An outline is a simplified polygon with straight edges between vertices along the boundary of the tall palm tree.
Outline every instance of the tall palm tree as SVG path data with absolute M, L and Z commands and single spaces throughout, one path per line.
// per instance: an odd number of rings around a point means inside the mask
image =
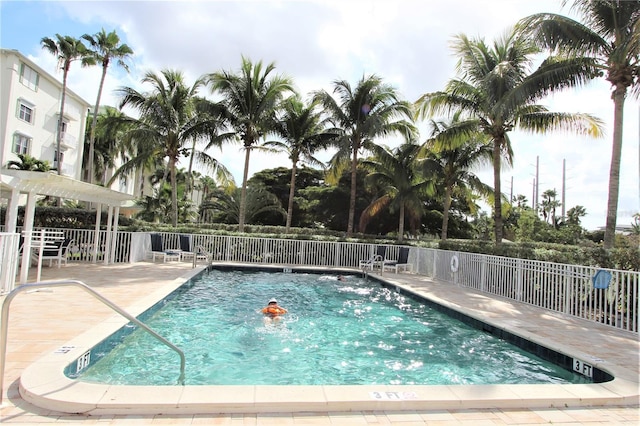
M 541 210 L 544 219 L 549 223 L 555 227 L 557 227 L 556 214 L 556 208 L 561 207 L 561 203 L 557 199 L 557 191 L 554 189 L 550 189 L 545 191 L 544 191 L 542 195 Z
M 614 243 L 619 193 L 620 168 L 623 134 L 624 103 L 628 92 L 637 98 L 640 91 L 640 2 L 636 0 L 632 1 L 612 0 L 572 0 L 572 9 L 576 10 L 582 19 L 582 23 L 558 14 L 543 13 L 530 16 L 521 21 L 521 25 L 542 45 L 557 53 L 593 59 L 597 69 L 604 71 L 606 80 L 611 83 L 614 108 L 614 120 L 611 163 L 610 167 L 606 224 L 604 242 L 604 248 L 612 248 Z M 566 5 L 569 1 L 563 0 L 562 5 Z
M 60 153 L 60 147 L 63 130 L 63 124 L 64 110 L 66 98 L 67 80 L 72 61 L 80 60 L 82 66 L 95 65 L 95 60 L 84 44 L 79 40 L 70 36 L 62 36 L 56 33 L 56 39 L 45 37 L 41 39 L 42 48 L 58 58 L 58 66 L 63 72 L 63 83 L 59 114 L 57 128 L 56 143 L 57 169 L 59 176 L 62 172 L 62 157 Z
M 545 61 L 532 72 L 530 70 L 540 50 L 530 39 L 513 29 L 494 42 L 492 46 L 486 44 L 482 38 L 472 39 L 463 34 L 454 37 L 453 51 L 458 58 L 457 71 L 460 77 L 451 80 L 443 91 L 424 94 L 416 103 L 418 117 L 444 114 L 460 110 L 471 118 L 450 129 L 470 135 L 479 129 L 491 139 L 493 146 L 492 157 L 495 195 L 493 209 L 495 244 L 501 244 L 503 232 L 501 185 L 501 159 L 504 153 L 512 152 L 510 132 L 515 129 L 538 133 L 543 133 L 553 130 L 569 130 L 593 136 L 601 136 L 602 121 L 588 114 L 552 112 L 542 105 L 536 103 L 552 91 L 581 84 L 591 78 L 591 74 L 585 72 L 584 62 L 579 60 L 559 60 Z
M 186 85 L 182 73 L 174 70 L 163 70 L 160 75 L 149 71 L 141 81 L 152 86 L 150 93 L 141 93 L 132 88 L 125 87 L 118 90 L 121 96 L 120 108 L 130 106 L 139 112 L 139 118 L 119 118 L 116 123 L 131 126 L 123 136 L 125 144 L 135 144 L 137 155 L 119 168 L 113 177 L 147 166 L 158 159 L 167 159 L 171 190 L 171 219 L 173 226 L 177 226 L 178 212 L 176 166 L 181 157 L 188 154 L 188 143 L 194 139 L 205 138 L 212 140 L 215 136 L 211 134 L 212 129 L 217 128 L 218 117 L 197 113 L 194 105 L 197 91 L 204 83 L 204 78 L 199 78 L 190 88 Z M 228 173 L 222 164 L 202 152 L 200 158 L 206 161 L 206 165 L 217 171 Z
M 93 118 L 87 118 L 87 125 L 85 131 L 85 140 L 91 139 L 91 133 L 94 133 L 94 150 L 90 157 L 90 147 L 86 143 L 84 146 L 83 159 L 83 168 L 89 171 L 89 164 L 93 164 L 92 172 L 96 181 L 100 184 L 105 184 L 105 174 L 108 168 L 115 168 L 115 161 L 119 153 L 125 158 L 124 148 L 120 142 L 123 134 L 126 130 L 126 126 L 111 124 L 116 122 L 119 117 L 125 117 L 125 114 L 113 107 L 106 106 L 102 112 L 97 115 L 97 119 L 94 126 L 89 123 L 89 119 L 93 120 Z
M 133 54 L 133 51 L 128 45 L 120 43 L 120 39 L 115 30 L 107 34 L 104 28 L 94 35 L 85 34 L 81 37 L 88 42 L 92 52 L 96 61 L 101 63 L 102 69 L 102 73 L 95 105 L 93 112 L 89 143 L 89 158 L 93 159 L 94 148 L 98 115 L 100 104 L 101 96 L 108 68 L 112 60 L 116 60 L 116 63 L 128 72 L 129 68 L 125 61 Z M 93 183 L 94 179 L 93 166 L 93 161 L 88 161 L 88 174 L 89 182 Z
M 380 145 L 371 145 L 373 155 L 362 162 L 363 166 L 371 172 L 365 177 L 365 185 L 378 190 L 380 195 L 362 212 L 359 229 L 362 233 L 370 219 L 388 207 L 398 212 L 399 217 L 397 241 L 402 243 L 404 235 L 404 227 L 405 215 L 409 216 L 414 224 L 418 223 L 424 211 L 424 198 L 433 188 L 433 181 L 425 179 L 420 167 L 420 146 L 412 143 L 405 143 L 392 150 Z
M 298 161 L 303 161 L 310 165 L 324 167 L 324 163 L 313 156 L 316 152 L 327 147 L 335 135 L 325 131 L 320 112 L 317 109 L 317 102 L 310 102 L 306 106 L 298 94 L 285 99 L 283 106 L 284 113 L 276 131 L 285 141 L 272 141 L 265 144 L 287 152 L 292 163 L 286 224 L 286 233 L 291 227 Z
M 241 200 L 241 188 L 234 188 L 232 189 L 218 189 L 211 193 L 209 197 L 200 207 L 200 215 L 210 214 L 215 216 L 221 220 L 231 223 L 239 220 Z M 284 218 L 286 213 L 282 207 L 280 200 L 265 187 L 261 185 L 256 185 L 247 187 L 246 209 L 247 223 L 253 223 L 258 216 L 265 213 L 275 213 L 280 214 Z
M 427 175 L 435 176 L 444 191 L 443 208 L 443 217 L 441 233 L 441 240 L 447 240 L 449 216 L 453 197 L 463 198 L 470 206 L 475 204 L 470 196 L 472 192 L 485 196 L 493 193 L 493 189 L 484 184 L 471 170 L 477 167 L 491 164 L 492 156 L 492 148 L 487 136 L 481 133 L 473 135 L 471 139 L 467 139 L 467 134 L 462 134 L 456 131 L 450 132 L 448 130 L 462 123 L 461 113 L 456 112 L 450 122 L 430 120 L 431 136 L 422 146 L 423 152 L 426 156 L 424 167 Z M 510 157 L 505 158 L 510 164 Z
M 334 81 L 333 93 L 338 95 L 338 100 L 324 90 L 315 92 L 314 98 L 321 103 L 333 128 L 328 130 L 336 133 L 335 144 L 338 150 L 330 162 L 330 181 L 337 182 L 342 173 L 350 164 L 351 180 L 351 189 L 347 230 L 347 236 L 351 236 L 353 232 L 356 200 L 356 181 L 359 150 L 373 150 L 374 139 L 400 133 L 408 141 L 413 141 L 417 132 L 412 123 L 412 112 L 411 105 L 400 98 L 396 89 L 390 85 L 383 83 L 382 78 L 373 75 L 361 77 L 354 90 L 346 80 Z
M 251 150 L 268 134 L 273 132 L 277 125 L 277 114 L 283 97 L 288 93 L 294 91 L 291 79 L 285 76 L 272 74 L 275 69 L 275 64 L 271 63 L 264 67 L 262 61 L 252 63 L 250 59 L 242 57 L 242 63 L 239 75 L 226 71 L 215 72 L 208 75 L 208 79 L 212 92 L 220 94 L 223 98 L 221 103 L 226 109 L 226 118 L 232 131 L 226 139 L 239 138 L 245 150 L 245 160 L 238 221 L 240 232 L 244 232 L 246 205 L 246 196 L 250 154 Z

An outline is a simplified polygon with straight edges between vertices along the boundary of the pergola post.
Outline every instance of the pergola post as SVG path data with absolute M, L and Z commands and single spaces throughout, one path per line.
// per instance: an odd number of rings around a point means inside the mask
M 94 236 L 94 241 L 92 249 L 92 263 L 97 263 L 97 256 L 100 239 L 100 227 L 102 208 L 102 204 L 97 202 L 96 207 L 96 220 Z

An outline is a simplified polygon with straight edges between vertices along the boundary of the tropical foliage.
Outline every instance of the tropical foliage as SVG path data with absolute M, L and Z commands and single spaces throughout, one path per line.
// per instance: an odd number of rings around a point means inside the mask
M 346 168 L 351 171 L 351 186 L 348 221 L 346 232 L 348 237 L 352 234 L 356 209 L 356 176 L 358 164 L 358 155 L 360 150 L 372 150 L 375 138 L 382 138 L 398 133 L 408 141 L 415 141 L 417 131 L 411 121 L 412 111 L 410 104 L 400 99 L 397 90 L 375 75 L 361 77 L 354 89 L 346 80 L 333 81 L 333 93 L 337 95 L 337 99 L 325 91 L 316 91 L 314 97 L 323 107 L 328 116 L 327 120 L 330 125 L 329 131 L 336 134 L 334 145 L 338 150 L 330 161 L 330 181 L 336 182 Z
M 224 114 L 226 122 L 232 131 L 220 140 L 222 141 L 239 139 L 245 150 L 245 159 L 238 219 L 239 228 L 242 233 L 245 223 L 247 196 L 247 184 L 249 167 L 250 153 L 268 134 L 275 132 L 278 125 L 277 114 L 281 107 L 281 102 L 285 95 L 294 92 L 292 80 L 288 77 L 274 74 L 276 64 L 270 63 L 265 68 L 260 60 L 254 64 L 249 58 L 243 57 L 241 68 L 238 74 L 228 71 L 216 72 L 208 75 L 208 81 L 213 92 L 222 96 L 221 104 L 224 108 Z
M 89 146 L 88 159 L 94 159 L 94 147 L 96 135 L 96 129 L 101 97 L 108 68 L 112 60 L 128 72 L 129 68 L 125 61 L 133 54 L 133 50 L 125 44 L 120 44 L 120 39 L 115 31 L 108 33 L 103 29 L 94 35 L 85 34 L 81 37 L 88 42 L 93 56 L 96 62 L 100 63 L 102 67 L 102 72 L 95 104 L 92 116 L 92 122 L 90 128 Z M 91 184 L 94 180 L 94 161 L 88 161 L 88 179 Z
M 580 21 L 556 14 L 545 13 L 533 15 L 522 20 L 520 24 L 526 33 L 531 35 L 541 45 L 560 55 L 576 58 L 585 64 L 582 74 L 587 77 L 597 76 L 597 71 L 602 71 L 606 79 L 611 85 L 614 113 L 612 151 L 609 180 L 606 226 L 604 240 L 604 248 L 613 248 L 616 227 L 620 180 L 620 169 L 623 134 L 623 119 L 625 99 L 629 93 L 637 98 L 640 91 L 640 1 L 580 0 L 572 0 L 573 8 L 580 16 Z M 563 6 L 569 2 L 564 0 Z
M 423 201 L 433 190 L 434 185 L 432 181 L 425 178 L 422 172 L 419 154 L 421 148 L 418 144 L 406 143 L 392 150 L 375 144 L 370 147 L 374 155 L 363 161 L 364 167 L 370 171 L 366 178 L 365 182 L 368 187 L 374 190 L 377 196 L 362 213 L 359 226 L 360 232 L 364 232 L 369 221 L 383 211 L 388 208 L 393 212 L 397 212 L 399 219 L 397 241 L 403 242 L 405 217 L 409 218 L 414 235 L 424 211 Z
M 12 169 L 31 171 L 44 172 L 51 170 L 49 162 L 45 160 L 40 160 L 28 154 L 17 154 L 19 161 L 11 160 L 7 162 L 7 168 Z
M 171 223 L 176 227 L 178 220 L 178 208 L 176 170 L 180 158 L 198 154 L 198 158 L 207 166 L 214 170 L 226 173 L 226 168 L 204 152 L 197 153 L 192 144 L 200 138 L 214 142 L 216 137 L 215 130 L 219 128 L 219 117 L 205 112 L 210 109 L 200 105 L 209 102 L 197 96 L 198 89 L 204 84 L 204 79 L 200 78 L 190 87 L 186 85 L 182 73 L 172 70 L 164 70 L 160 75 L 150 72 L 145 75 L 141 83 L 151 84 L 152 90 L 147 93 L 142 93 L 132 88 L 124 87 L 119 90 L 121 97 L 120 107 L 129 106 L 137 110 L 140 118 L 123 117 L 113 121 L 118 124 L 127 126 L 127 131 L 123 134 L 124 143 L 136 148 L 135 156 L 118 169 L 118 174 L 127 173 L 146 166 L 159 159 L 167 159 L 171 190 Z
M 449 217 L 454 196 L 464 202 L 472 212 L 476 206 L 473 194 L 486 198 L 493 194 L 492 188 L 481 182 L 480 178 L 473 173 L 473 169 L 491 163 L 492 153 L 491 146 L 488 142 L 486 135 L 480 132 L 475 134 L 466 132 L 460 133 L 455 125 L 459 124 L 462 120 L 459 112 L 453 115 L 451 122 L 430 120 L 431 137 L 423 144 L 423 152 L 426 157 L 424 164 L 425 173 L 433 178 L 435 182 L 434 187 L 441 195 L 443 202 L 443 213 L 441 235 L 441 240 L 447 240 Z
M 70 36 L 63 36 L 56 34 L 55 39 L 45 37 L 41 39 L 42 48 L 57 57 L 59 67 L 63 73 L 63 80 L 59 114 L 58 119 L 56 139 L 56 166 L 59 174 L 62 174 L 62 158 L 60 146 L 63 133 L 63 121 L 67 88 L 68 75 L 72 62 L 79 60 L 82 66 L 87 66 L 95 64 L 95 59 L 80 40 Z
M 276 132 L 284 141 L 272 141 L 265 144 L 274 147 L 287 153 L 292 165 L 287 206 L 286 233 L 291 228 L 298 164 L 301 161 L 310 165 L 324 167 L 324 163 L 314 156 L 317 151 L 327 148 L 332 139 L 335 135 L 325 131 L 321 121 L 321 115 L 317 108 L 317 102 L 311 102 L 307 105 L 302 101 L 298 94 L 285 99 L 283 106 L 283 115 L 276 127 Z
M 552 91 L 579 85 L 595 75 L 584 71 L 584 61 L 576 59 L 546 61 L 533 71 L 529 73 L 540 50 L 529 38 L 516 30 L 510 30 L 492 44 L 488 44 L 481 38 L 470 38 L 463 34 L 456 36 L 453 45 L 453 51 L 458 60 L 457 68 L 458 78 L 451 79 L 443 91 L 424 94 L 416 103 L 418 118 L 461 111 L 468 118 L 459 122 L 450 129 L 471 138 L 478 130 L 491 139 L 493 147 L 492 156 L 495 192 L 493 210 L 495 244 L 501 244 L 503 237 L 503 229 L 501 179 L 502 157 L 512 158 L 513 154 L 510 132 L 515 129 L 542 134 L 552 130 L 572 131 L 595 137 L 601 135 L 601 120 L 587 114 L 552 112 L 538 102 Z
M 213 216 L 214 221 L 225 223 L 238 223 L 241 209 L 241 192 L 240 188 L 235 188 L 229 191 L 219 190 L 214 191 L 205 202 L 201 203 L 200 212 L 201 216 L 207 216 L 206 212 Z M 284 219 L 286 216 L 286 212 L 282 207 L 277 197 L 262 186 L 248 186 L 246 193 L 246 200 L 245 211 L 247 224 L 256 223 L 260 216 L 266 213 L 277 213 Z

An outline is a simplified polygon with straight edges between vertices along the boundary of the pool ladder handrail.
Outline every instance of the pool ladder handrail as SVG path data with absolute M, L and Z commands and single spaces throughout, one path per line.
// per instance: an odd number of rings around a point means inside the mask
M 213 261 L 213 254 L 207 251 L 203 245 L 197 245 L 194 247 L 194 251 L 193 262 L 192 266 L 194 269 L 197 265 L 198 258 L 203 255 L 206 256 L 207 263 L 210 267 Z
M 65 286 L 69 285 L 78 286 L 91 294 L 106 305 L 138 326 L 149 333 L 158 340 L 178 353 L 180 357 L 180 376 L 177 383 L 184 386 L 185 374 L 185 368 L 186 362 L 184 352 L 139 320 L 81 281 L 75 280 L 50 280 L 20 285 L 7 294 L 2 306 L 0 321 L 0 404 L 2 401 L 2 396 L 6 354 L 8 331 L 9 308 L 11 302 L 20 292 L 32 289 Z

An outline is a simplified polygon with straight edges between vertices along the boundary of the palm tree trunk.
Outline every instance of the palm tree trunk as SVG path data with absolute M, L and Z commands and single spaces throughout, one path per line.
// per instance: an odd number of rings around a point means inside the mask
M 619 193 L 619 184 L 623 129 L 623 115 L 626 91 L 625 87 L 617 87 L 613 94 L 614 106 L 614 124 L 613 135 L 612 154 L 609 177 L 609 188 L 607 208 L 607 214 L 604 239 L 603 245 L 605 249 L 610 249 L 614 247 Z
M 445 190 L 444 206 L 443 211 L 443 218 L 441 234 L 441 240 L 447 240 L 448 229 L 449 211 L 451 204 L 451 198 L 452 190 L 450 186 L 447 186 Z
M 245 148 L 246 152 L 245 157 L 245 165 L 243 175 L 243 181 L 241 191 L 241 195 L 239 217 L 239 232 L 244 232 L 245 219 L 246 205 L 246 189 L 248 177 L 249 164 L 250 154 L 250 150 L 251 144 L 245 144 Z
M 493 154 L 494 182 L 494 228 L 495 244 L 500 245 L 502 241 L 502 223 L 501 200 L 501 163 L 500 159 L 502 140 L 500 139 L 494 139 Z
M 89 148 L 88 169 L 88 175 L 89 183 L 94 183 L 94 172 L 93 168 L 94 160 L 94 153 L 95 137 L 97 122 L 99 108 L 100 104 L 101 96 L 107 71 L 107 67 L 103 65 L 103 70 L 100 83 L 98 92 L 96 102 L 93 113 L 92 124 L 90 136 Z
M 404 202 L 400 204 L 399 215 L 399 227 L 397 241 L 400 244 L 403 240 L 404 231 L 405 207 Z
M 187 185 L 184 197 L 187 199 L 187 197 L 193 197 L 194 184 L 193 183 L 193 176 L 192 172 L 193 168 L 194 154 L 196 150 L 196 139 L 194 138 L 192 146 L 191 154 L 189 160 L 189 165 L 186 180 Z
M 60 111 L 57 131 L 56 146 L 56 159 L 57 163 L 58 175 L 61 175 L 62 161 L 62 157 L 60 149 L 61 143 L 63 125 L 64 109 L 66 98 L 66 94 L 67 80 L 69 65 L 65 65 L 63 73 L 63 85 L 61 99 Z
M 60 175 L 62 174 L 62 163 L 61 144 L 63 124 L 64 110 L 65 103 L 66 99 L 66 92 L 68 72 L 70 66 L 70 62 L 64 65 L 63 78 L 63 85 L 61 99 L 60 111 L 57 129 L 56 148 L 57 174 Z M 62 207 L 62 198 L 58 196 L 57 201 L 58 207 Z
M 359 144 L 354 144 L 353 153 L 351 167 L 351 185 L 348 220 L 347 231 L 346 237 L 351 237 L 353 232 L 353 228 L 355 215 L 356 193 L 357 173 L 357 151 Z
M 292 220 L 293 203 L 294 197 L 296 178 L 296 174 L 297 166 L 295 161 L 292 166 L 292 170 L 290 184 L 289 198 L 288 202 L 287 217 L 286 224 L 285 233 L 288 233 L 290 229 Z
M 172 191 L 171 195 L 172 211 L 172 224 L 175 228 L 177 225 L 178 214 L 177 195 L 177 189 L 176 166 L 176 159 L 172 156 L 169 160 L 170 179 Z

